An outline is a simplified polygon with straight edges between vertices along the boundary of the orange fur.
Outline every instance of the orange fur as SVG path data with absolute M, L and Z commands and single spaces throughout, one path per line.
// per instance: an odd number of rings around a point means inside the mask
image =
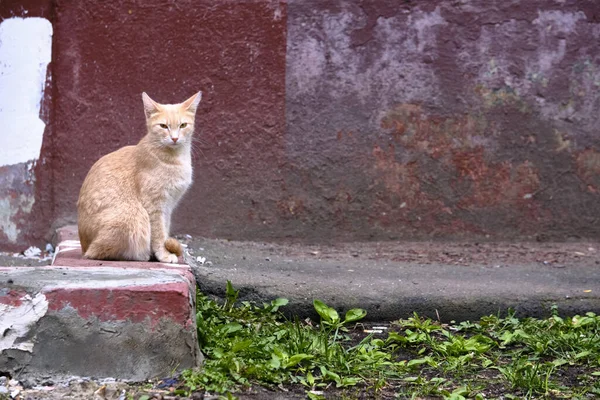
M 158 261 L 175 263 L 182 252 L 181 244 L 169 236 L 171 216 L 173 210 L 192 182 L 191 145 L 195 119 L 195 113 L 201 97 L 200 92 L 180 104 L 158 104 L 143 92 L 143 100 L 147 126 L 147 134 L 137 145 L 124 147 L 101 158 L 93 165 L 83 183 L 77 204 L 79 235 L 85 257 L 95 259 L 148 261 L 153 254 Z
M 179 242 L 176 239 L 172 238 L 168 238 L 165 242 L 165 246 L 168 251 L 172 253 L 173 253 L 179 257 L 183 255 L 183 248 Z

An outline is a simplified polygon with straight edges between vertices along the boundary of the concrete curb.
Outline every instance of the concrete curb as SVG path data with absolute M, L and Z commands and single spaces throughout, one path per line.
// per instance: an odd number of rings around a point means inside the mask
M 95 378 L 116 377 L 138 381 L 167 376 L 174 371 L 198 366 L 203 358 L 198 346 L 195 318 L 195 280 L 188 266 L 153 262 L 113 262 L 82 259 L 79 241 L 65 240 L 57 247 L 52 265 L 47 267 L 0 267 L 0 331 L 5 333 L 0 339 L 0 363 L 2 370 L 12 375 L 34 379 L 46 376 L 90 376 Z
M 420 315 L 444 321 L 473 321 L 490 314 L 506 315 L 508 308 L 514 309 L 519 317 L 542 317 L 550 315 L 552 306 L 557 306 L 560 313 L 566 315 L 582 314 L 589 311 L 600 313 L 600 251 L 588 251 L 592 243 L 537 243 L 515 244 L 490 243 L 479 246 L 450 243 L 350 243 L 331 246 L 312 246 L 233 241 L 198 238 L 188 243 L 188 264 L 192 267 L 201 291 L 206 294 L 225 298 L 225 281 L 230 280 L 235 288 L 240 290 L 239 300 L 268 302 L 278 297 L 286 297 L 290 303 L 281 310 L 288 314 L 319 319 L 312 305 L 313 299 L 319 299 L 342 312 L 357 307 L 367 309 L 366 321 L 379 322 L 411 317 L 415 311 Z M 456 263 L 444 261 L 448 251 L 457 252 Z M 490 253 L 484 257 L 474 257 L 482 246 Z

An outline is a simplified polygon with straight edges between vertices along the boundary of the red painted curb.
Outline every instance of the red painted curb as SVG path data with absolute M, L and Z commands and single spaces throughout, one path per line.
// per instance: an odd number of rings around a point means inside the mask
M 156 262 L 112 262 L 83 259 L 78 241 L 68 239 L 57 246 L 52 266 L 38 267 L 0 267 L 0 330 L 10 334 L 0 338 L 0 362 L 9 352 L 12 360 L 5 369 L 25 376 L 54 375 L 71 375 L 105 377 L 139 380 L 168 375 L 175 368 L 179 369 L 196 367 L 203 357 L 198 348 L 195 318 L 195 280 L 189 266 L 180 264 L 167 264 Z M 21 372 L 22 365 L 28 366 Z

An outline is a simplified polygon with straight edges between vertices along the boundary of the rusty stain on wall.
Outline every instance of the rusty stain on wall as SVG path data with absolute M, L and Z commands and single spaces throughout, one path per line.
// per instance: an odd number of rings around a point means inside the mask
M 587 190 L 592 193 L 597 194 L 600 189 L 600 152 L 592 149 L 587 149 L 576 156 L 577 173 L 586 185 Z

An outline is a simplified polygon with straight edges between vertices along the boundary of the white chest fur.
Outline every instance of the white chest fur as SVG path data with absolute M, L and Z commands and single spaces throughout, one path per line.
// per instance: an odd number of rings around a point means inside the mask
M 165 184 L 166 199 L 168 203 L 172 203 L 166 206 L 172 210 L 190 186 L 192 182 L 192 169 L 191 164 L 185 164 L 175 169 L 171 174 L 171 178 Z

